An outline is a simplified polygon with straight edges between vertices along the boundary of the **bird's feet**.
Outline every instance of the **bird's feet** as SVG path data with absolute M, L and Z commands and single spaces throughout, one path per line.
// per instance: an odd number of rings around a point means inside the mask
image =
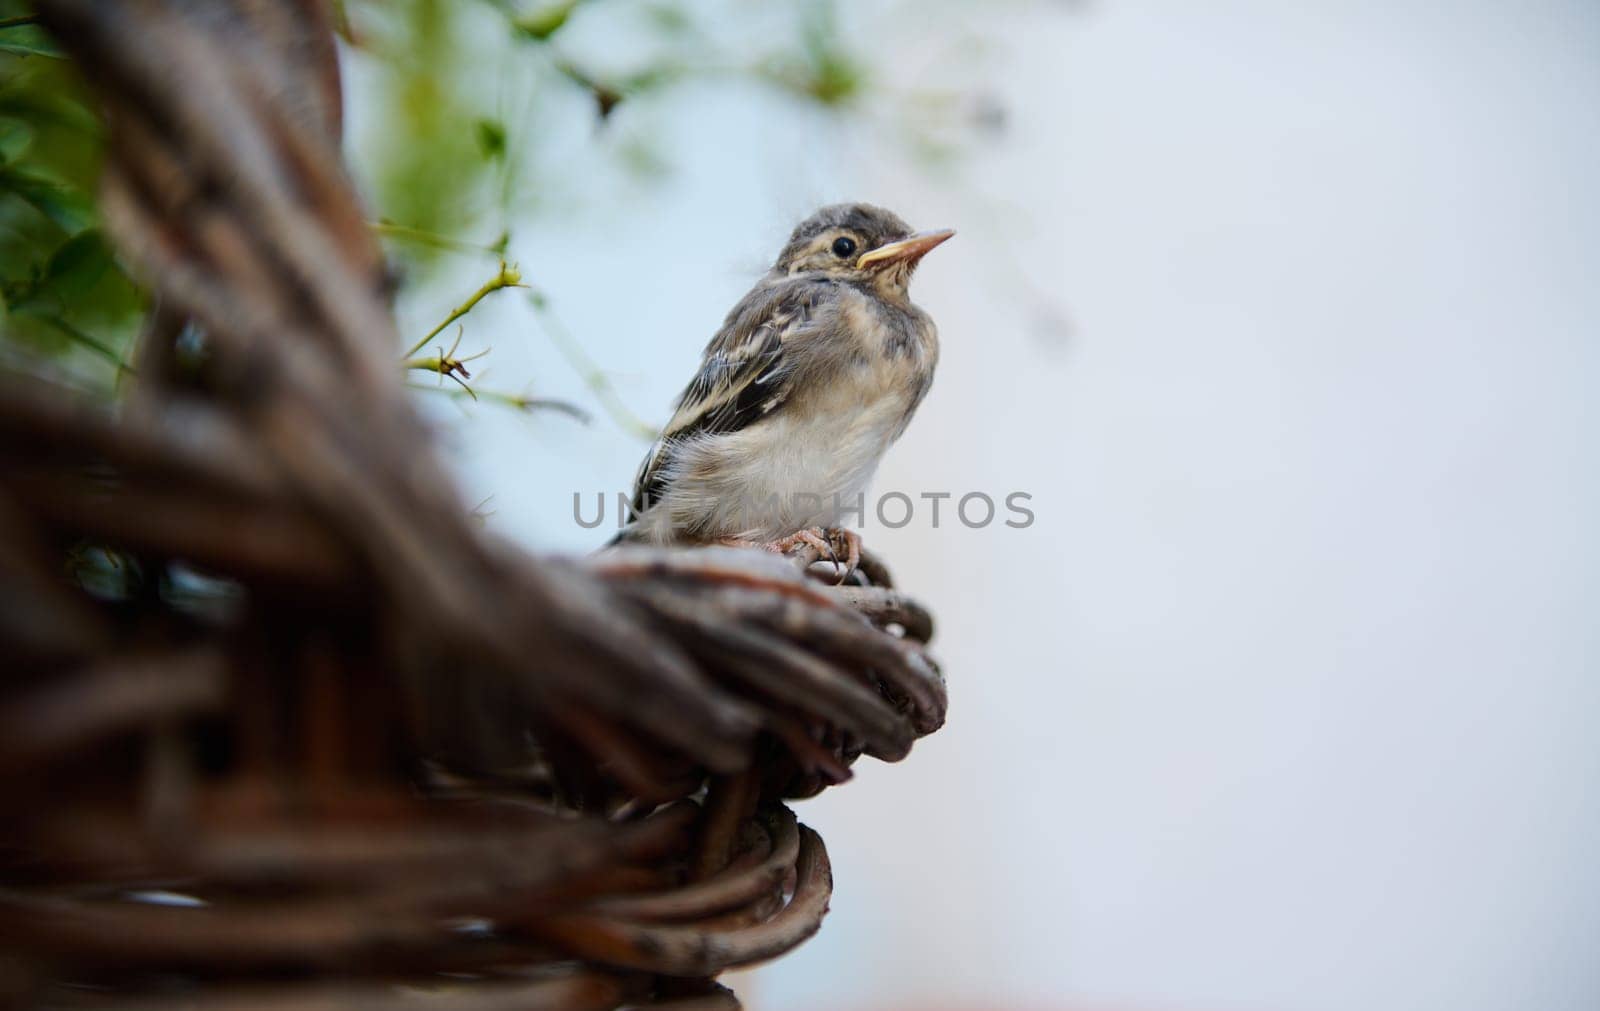
M 842 528 L 811 527 L 777 540 L 762 542 L 733 537 L 719 539 L 716 543 L 736 547 L 756 548 L 785 556 L 795 561 L 803 571 L 808 571 L 815 562 L 826 560 L 833 563 L 836 583 L 842 584 L 856 571 L 862 560 L 862 544 L 859 534 Z
M 817 561 L 826 560 L 834 564 L 835 582 L 841 584 L 855 572 L 861 560 L 861 537 L 853 531 L 836 527 L 829 528 L 811 527 L 770 543 L 767 548 L 795 559 L 804 571 Z

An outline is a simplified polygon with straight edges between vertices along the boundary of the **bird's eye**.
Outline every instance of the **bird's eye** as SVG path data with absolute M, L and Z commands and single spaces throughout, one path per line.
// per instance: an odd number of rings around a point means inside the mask
M 847 237 L 841 237 L 836 239 L 832 245 L 832 252 L 841 259 L 850 257 L 856 250 L 856 245 L 855 241 Z

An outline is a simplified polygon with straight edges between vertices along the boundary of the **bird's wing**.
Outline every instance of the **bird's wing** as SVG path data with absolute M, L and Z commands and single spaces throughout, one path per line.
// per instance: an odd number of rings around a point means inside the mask
M 810 332 L 819 297 L 826 286 L 814 280 L 798 279 L 755 288 L 729 315 L 723 327 L 706 347 L 699 371 L 679 397 L 674 414 L 642 464 L 636 482 L 633 506 L 636 514 L 665 491 L 665 467 L 674 446 L 694 436 L 737 431 L 782 409 L 792 389 L 795 344 Z

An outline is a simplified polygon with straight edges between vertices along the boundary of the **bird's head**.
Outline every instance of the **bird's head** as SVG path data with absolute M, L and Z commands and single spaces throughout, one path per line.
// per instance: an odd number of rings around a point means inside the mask
M 923 256 L 955 233 L 950 230 L 914 232 L 899 216 L 872 204 L 832 204 L 812 214 L 795 229 L 774 266 L 774 272 L 789 275 L 815 271 L 844 280 L 868 282 L 885 294 L 904 296 L 912 273 Z

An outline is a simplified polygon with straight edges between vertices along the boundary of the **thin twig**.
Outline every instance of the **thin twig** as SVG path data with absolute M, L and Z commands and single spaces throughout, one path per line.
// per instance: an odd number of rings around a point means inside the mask
M 456 338 L 448 352 L 440 348 L 435 357 L 411 358 L 402 363 L 402 369 L 435 372 L 441 376 L 441 386 L 444 377 L 448 377 L 458 384 L 463 391 L 476 400 L 478 395 L 466 381 L 471 378 L 471 374 L 465 366 L 466 362 L 477 360 L 489 354 L 492 349 L 487 348 L 474 355 L 463 358 L 457 358 L 456 353 L 464 334 L 464 327 L 459 327 Z
M 516 410 L 530 413 L 537 410 L 553 410 L 567 415 L 585 425 L 592 424 L 592 416 L 582 408 L 567 401 L 554 398 L 544 398 L 523 394 L 513 394 L 500 391 L 477 389 L 468 390 L 426 385 L 418 383 L 407 383 L 408 388 L 443 394 L 456 400 L 469 395 L 474 401 L 495 403 Z
M 471 311 L 481 300 L 494 291 L 509 287 L 527 287 L 521 283 L 521 275 L 515 266 L 509 266 L 502 259 L 498 273 L 485 283 L 463 303 L 457 307 L 442 321 L 407 350 L 403 357 L 407 359 L 414 358 L 420 350 L 447 327 Z
M 580 344 L 555 315 L 543 293 L 536 290 L 530 295 L 530 302 L 540 317 L 546 331 L 571 366 L 580 376 L 600 401 L 607 413 L 618 425 L 645 440 L 654 440 L 659 434 L 658 430 L 642 420 L 628 408 L 598 365 L 589 357 Z

